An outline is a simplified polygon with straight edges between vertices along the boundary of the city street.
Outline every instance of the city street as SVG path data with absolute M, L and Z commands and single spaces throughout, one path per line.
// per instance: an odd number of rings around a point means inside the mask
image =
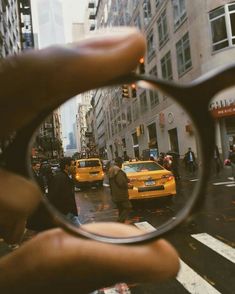
M 100 290 L 96 293 L 191 293 L 213 293 L 232 294 L 235 287 L 234 274 L 235 252 L 234 224 L 235 220 L 235 195 L 234 191 L 235 183 L 230 176 L 230 169 L 226 167 L 218 177 L 212 177 L 209 184 L 204 207 L 190 223 L 181 225 L 178 229 L 170 234 L 168 238 L 171 243 L 175 246 L 179 253 L 181 261 L 181 270 L 177 278 L 162 284 L 134 285 L 119 284 L 114 287 Z M 102 189 L 90 188 L 76 193 L 77 202 L 80 206 L 80 214 L 83 222 L 100 221 L 115 221 L 117 217 L 117 211 L 110 200 L 109 187 L 105 182 Z M 172 216 L 171 200 L 164 199 L 164 201 L 154 201 L 146 202 L 143 207 L 138 206 L 134 208 L 131 217 L 133 225 L 139 226 L 143 229 L 149 230 L 159 224 L 159 218 L 163 220 Z

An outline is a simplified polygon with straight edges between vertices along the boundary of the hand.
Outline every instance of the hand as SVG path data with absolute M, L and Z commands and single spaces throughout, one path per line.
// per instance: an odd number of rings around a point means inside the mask
M 3 293 L 65 293 L 69 290 L 77 290 L 81 293 L 86 293 L 98 288 L 121 281 L 132 282 L 146 282 L 163 280 L 175 275 L 179 267 L 177 253 L 166 241 L 161 240 L 142 245 L 128 246 L 107 244 L 79 238 L 69 235 L 60 229 L 54 229 L 43 233 L 28 241 L 14 252 L 0 259 L 0 288 Z M 53 47 L 39 51 L 34 51 L 24 54 L 4 59 L 0 65 L 0 99 L 1 103 L 0 132 L 2 138 L 28 123 L 40 112 L 46 109 L 58 106 L 69 98 L 81 92 L 104 85 L 110 80 L 130 72 L 136 67 L 140 58 L 144 53 L 145 45 L 144 37 L 134 29 L 127 28 L 121 32 L 85 40 L 69 47 Z M 37 204 L 40 193 L 33 183 L 14 174 L 1 171 L 0 210 L 0 233 L 8 242 L 14 242 L 19 239 L 24 229 L 25 219 Z M 89 230 L 108 232 L 120 236 L 120 233 L 128 235 L 135 235 L 139 230 L 124 224 L 89 224 Z
M 175 276 L 178 270 L 179 266 L 177 254 L 173 248 L 164 240 L 153 241 L 144 245 L 116 245 L 103 243 L 75 237 L 69 235 L 60 229 L 55 229 L 39 234 L 31 240 L 27 242 L 11 254 L 3 257 L 0 263 L 0 283 L 1 291 L 5 294 L 21 294 L 33 293 L 37 294 L 66 293 L 72 293 L 76 291 L 80 293 L 89 293 L 94 290 L 113 285 L 118 282 L 136 283 L 137 282 L 156 282 L 165 280 Z M 139 229 L 122 224 L 114 223 L 89 224 L 89 230 L 120 236 L 127 236 L 139 234 Z

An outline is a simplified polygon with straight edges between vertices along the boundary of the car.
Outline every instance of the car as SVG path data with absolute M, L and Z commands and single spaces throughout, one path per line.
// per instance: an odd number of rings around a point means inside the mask
M 75 171 L 75 179 L 74 177 L 76 187 L 80 188 L 82 187 L 95 185 L 100 187 L 103 186 L 104 172 L 102 166 L 102 164 L 99 158 L 87 158 L 85 159 L 80 159 L 75 161 L 76 170 Z
M 145 161 L 140 161 L 124 162 L 122 166 L 123 171 L 126 173 L 129 180 L 129 187 L 128 191 L 130 200 L 154 198 L 159 197 L 172 196 L 176 195 L 176 185 L 174 176 L 171 171 L 167 170 L 163 167 L 154 161 L 147 160 Z

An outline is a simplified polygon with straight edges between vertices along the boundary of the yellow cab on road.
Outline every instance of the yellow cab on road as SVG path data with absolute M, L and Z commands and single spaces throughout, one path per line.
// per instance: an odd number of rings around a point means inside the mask
M 82 159 L 76 160 L 75 164 L 76 168 L 75 172 L 75 176 L 74 178 L 76 187 L 82 187 L 92 185 L 96 185 L 100 187 L 103 186 L 104 173 L 103 171 L 102 164 L 99 158 L 85 158 L 87 159 Z
M 139 199 L 143 199 L 176 195 L 176 185 L 174 176 L 171 171 L 167 170 L 157 163 L 153 161 L 147 160 L 149 161 L 143 161 L 123 162 L 122 168 L 125 172 L 129 180 L 129 200 Z

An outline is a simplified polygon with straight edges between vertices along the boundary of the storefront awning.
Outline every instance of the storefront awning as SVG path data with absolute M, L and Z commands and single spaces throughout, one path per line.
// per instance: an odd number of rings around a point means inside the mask
M 228 106 L 215 109 L 211 110 L 212 115 L 214 118 L 218 118 L 223 117 L 231 116 L 235 115 L 235 105 L 231 105 L 233 106 Z

